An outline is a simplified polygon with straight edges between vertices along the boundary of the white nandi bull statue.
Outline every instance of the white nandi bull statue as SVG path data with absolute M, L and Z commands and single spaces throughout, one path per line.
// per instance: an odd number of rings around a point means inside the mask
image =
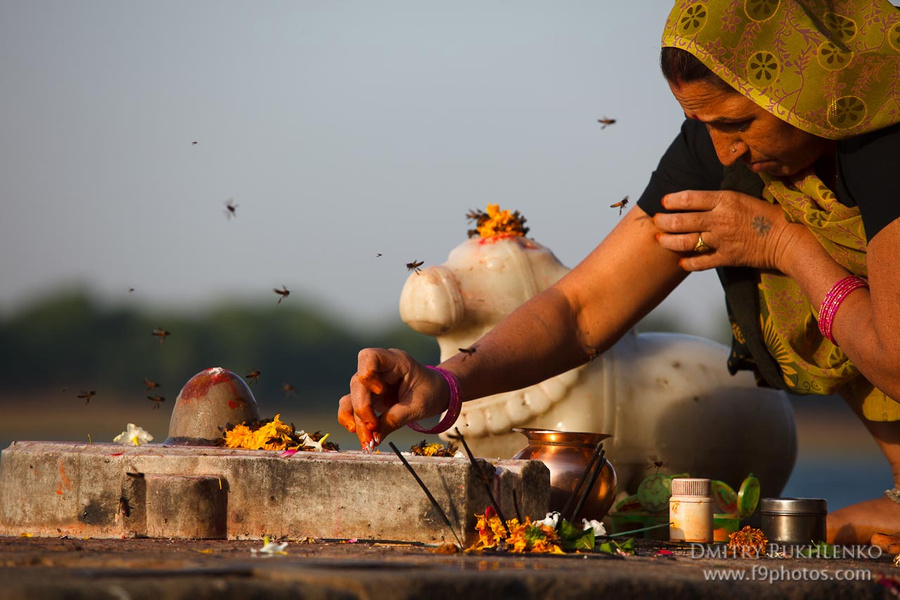
M 752 373 L 742 372 L 732 377 L 726 370 L 727 347 L 696 336 L 659 333 L 638 334 L 633 331 L 592 362 L 524 389 L 464 403 L 458 426 L 476 455 L 508 458 L 526 445 L 526 438 L 510 429 L 521 427 L 606 433 L 614 436 L 605 442 L 606 454 L 617 470 L 620 491 L 634 492 L 642 478 L 653 472 L 654 463 L 663 463 L 662 471 L 723 480 L 736 487 L 751 472 L 760 479 L 763 496 L 779 496 L 792 471 L 797 451 L 795 420 L 786 393 L 757 387 Z M 400 317 L 416 331 L 438 338 L 442 360 L 469 346 L 522 303 L 554 283 L 568 271 L 547 248 L 522 235 L 468 239 L 453 250 L 443 265 L 425 268 L 409 276 L 400 296 Z

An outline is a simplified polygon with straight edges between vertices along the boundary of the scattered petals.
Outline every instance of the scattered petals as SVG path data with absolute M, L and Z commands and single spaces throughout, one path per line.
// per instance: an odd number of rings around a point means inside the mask
M 287 542 L 279 543 L 271 541 L 268 536 L 264 536 L 264 546 L 260 549 L 251 549 L 251 553 L 254 555 L 259 555 L 265 557 L 279 555 L 287 555 L 285 549 L 288 544 Z
M 126 431 L 124 431 L 114 438 L 112 442 L 127 445 L 133 445 L 138 446 L 142 444 L 150 442 L 154 439 L 152 435 L 141 427 L 137 426 L 132 423 L 128 423 Z

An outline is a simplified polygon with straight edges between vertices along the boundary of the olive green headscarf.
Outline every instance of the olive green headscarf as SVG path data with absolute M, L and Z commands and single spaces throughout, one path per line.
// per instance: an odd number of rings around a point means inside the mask
M 900 123 L 900 11 L 888 2 L 867 0 L 677 0 L 665 26 L 661 45 L 687 50 L 731 86 L 771 114 L 808 133 L 833 140 L 845 139 Z M 900 420 L 900 405 L 870 385 L 840 349 L 822 337 L 817 328 L 817 306 L 811 306 L 796 283 L 785 276 L 763 273 L 758 282 L 760 331 L 769 352 L 777 362 L 786 388 L 799 394 L 843 392 L 863 399 L 863 414 L 871 420 L 886 421 Z M 856 275 L 866 276 L 866 238 L 858 209 L 840 205 L 833 192 L 809 169 L 786 179 L 762 174 L 764 199 L 781 204 L 789 221 L 805 224 L 838 263 Z M 743 336 L 734 323 L 736 339 Z

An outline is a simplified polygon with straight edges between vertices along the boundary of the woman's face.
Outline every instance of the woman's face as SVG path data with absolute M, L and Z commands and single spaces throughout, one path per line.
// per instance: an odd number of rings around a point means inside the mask
M 833 151 L 834 142 L 807 133 L 777 118 L 737 92 L 705 82 L 698 81 L 677 84 L 670 82 L 670 88 L 683 109 L 686 116 L 705 123 L 713 141 L 720 162 L 726 166 L 742 159 L 753 172 L 764 172 L 777 176 L 790 176 L 812 165 L 822 156 Z

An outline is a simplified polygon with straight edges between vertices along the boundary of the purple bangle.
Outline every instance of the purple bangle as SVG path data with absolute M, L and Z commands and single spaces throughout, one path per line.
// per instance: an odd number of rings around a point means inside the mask
M 828 339 L 832 344 L 837 345 L 832 334 L 832 329 L 835 316 L 838 309 L 846 297 L 855 290 L 861 288 L 869 288 L 866 279 L 856 276 L 848 276 L 838 281 L 827 293 L 822 303 L 819 313 L 818 322 L 820 331 L 824 337 Z
M 444 416 L 438 424 L 429 430 L 422 427 L 415 421 L 408 423 L 407 426 L 417 432 L 428 434 L 439 434 L 449 430 L 460 416 L 462 404 L 460 397 L 458 380 L 454 374 L 449 371 L 439 367 L 428 366 L 427 368 L 439 373 L 443 376 L 449 386 L 450 394 L 450 399 L 448 408 Z

